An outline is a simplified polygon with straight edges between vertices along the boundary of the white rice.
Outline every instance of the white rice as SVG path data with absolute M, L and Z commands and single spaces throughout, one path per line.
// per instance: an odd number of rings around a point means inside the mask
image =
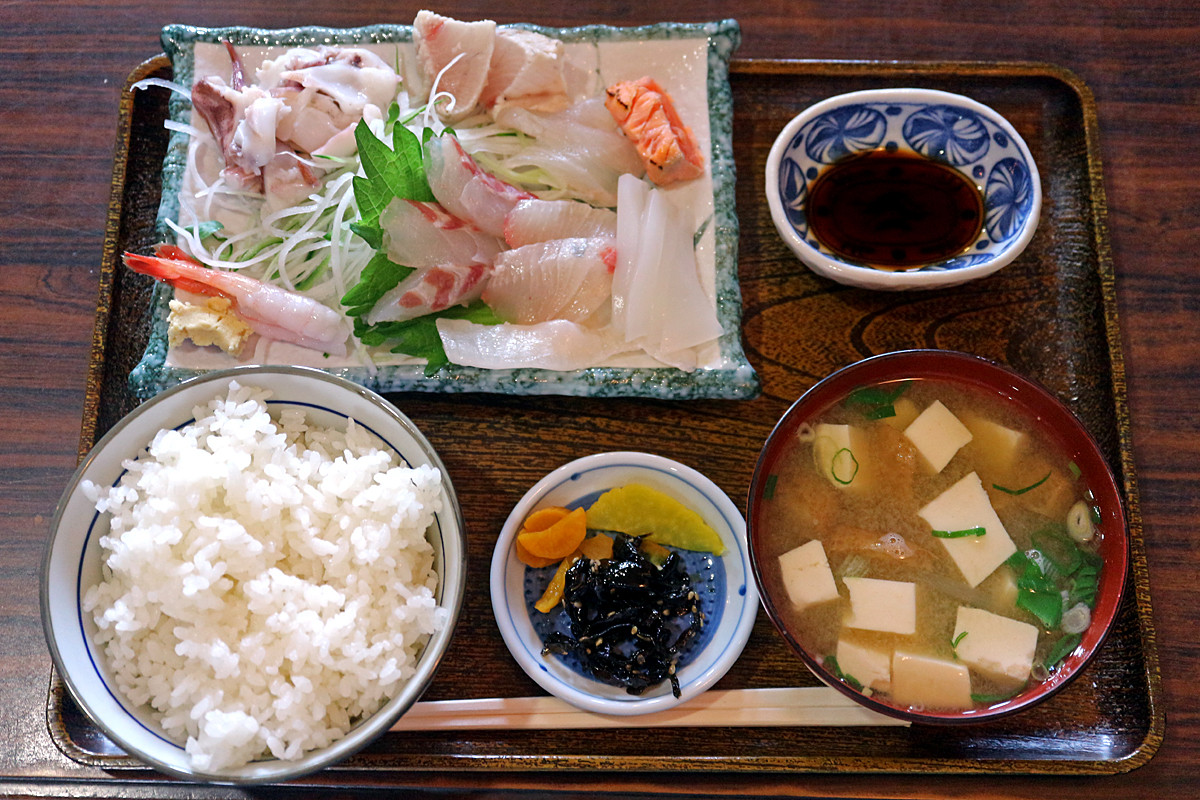
M 270 393 L 231 383 L 227 395 L 194 410 L 195 424 L 158 433 L 144 455 L 123 465 L 127 472 L 115 487 L 82 486 L 99 512 L 111 514 L 111 532 L 99 540 L 104 552 L 103 580 L 86 591 L 84 607 L 99 627 L 94 643 L 102 648 L 120 693 L 135 706 L 149 705 L 166 734 L 183 743 L 195 769 L 217 772 L 267 755 L 290 760 L 339 739 L 360 719 L 378 709 L 406 683 L 429 636 L 447 623 L 447 611 L 436 606 L 432 548 L 424 535 L 441 507 L 440 474 L 430 466 L 407 468 L 369 432 L 351 422 L 345 432 L 306 425 L 303 410 L 285 409 L 273 420 L 264 401 Z

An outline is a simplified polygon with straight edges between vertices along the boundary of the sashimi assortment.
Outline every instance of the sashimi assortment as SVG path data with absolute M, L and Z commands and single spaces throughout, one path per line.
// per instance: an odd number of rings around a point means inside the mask
M 285 342 L 352 366 L 425 362 L 428 376 L 449 364 L 486 369 L 578 370 L 637 357 L 684 371 L 696 370 L 722 334 L 713 282 L 697 265 L 696 245 L 712 218 L 699 218 L 679 188 L 708 175 L 704 149 L 674 102 L 663 75 L 602 82 L 600 71 L 572 64 L 562 41 L 535 31 L 420 11 L 412 25 L 412 49 L 339 45 L 291 48 L 273 58 L 225 42 L 222 74 L 202 74 L 184 91 L 192 102 L 191 144 L 178 217 L 168 221 L 178 243 L 150 256 L 125 254 L 128 267 L 169 283 L 179 291 L 171 312 L 174 341 L 189 335 L 182 325 L 196 294 L 226 298 L 228 311 L 259 336 L 256 344 L 230 355 L 262 362 L 272 342 Z

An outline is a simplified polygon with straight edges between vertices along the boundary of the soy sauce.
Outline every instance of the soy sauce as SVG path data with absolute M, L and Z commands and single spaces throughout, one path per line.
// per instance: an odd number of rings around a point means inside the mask
M 831 165 L 813 181 L 807 206 L 810 229 L 821 244 L 844 259 L 882 269 L 901 270 L 961 255 L 975 242 L 982 229 L 984 211 L 981 193 L 970 179 L 946 164 L 929 160 L 912 153 L 879 149 L 849 156 Z

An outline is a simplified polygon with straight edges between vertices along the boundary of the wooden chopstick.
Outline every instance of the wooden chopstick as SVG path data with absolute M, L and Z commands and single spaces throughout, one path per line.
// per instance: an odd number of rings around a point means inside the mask
M 390 730 L 413 731 L 451 729 L 563 729 L 669 727 L 844 726 L 895 726 L 909 723 L 868 710 L 828 686 L 708 691 L 675 708 L 642 715 L 614 716 L 580 710 L 557 698 L 550 696 L 429 701 L 418 702 L 403 715 Z

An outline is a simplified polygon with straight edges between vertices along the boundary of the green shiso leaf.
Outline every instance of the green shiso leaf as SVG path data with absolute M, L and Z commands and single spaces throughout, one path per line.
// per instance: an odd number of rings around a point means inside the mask
M 358 326 L 358 318 L 365 316 L 383 296 L 414 271 L 413 268 L 395 264 L 382 253 L 377 253 L 364 268 L 361 274 L 359 283 L 350 289 L 340 301 L 347 309 L 347 315 L 356 318 L 356 334 Z
M 355 129 L 355 137 L 364 176 L 356 176 L 353 183 L 356 201 L 364 225 L 376 224 L 379 215 L 394 198 L 430 202 L 434 200 L 425 176 L 420 139 L 403 125 L 394 125 L 391 148 L 373 134 L 365 121 L 360 121 Z
M 483 301 L 476 301 L 467 307 L 458 306 L 401 322 L 384 322 L 369 326 L 361 316 L 356 316 L 354 322 L 354 334 L 367 346 L 391 344 L 391 352 L 404 354 L 423 359 L 427 362 L 424 374 L 428 377 L 434 375 L 444 366 L 450 363 L 437 332 L 436 319 L 464 319 L 481 324 L 493 325 L 502 322 Z

